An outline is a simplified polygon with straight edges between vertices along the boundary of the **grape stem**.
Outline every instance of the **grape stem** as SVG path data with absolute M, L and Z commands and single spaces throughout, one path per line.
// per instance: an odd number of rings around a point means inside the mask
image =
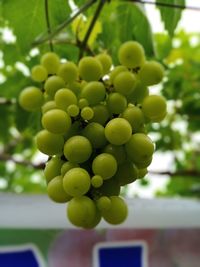
M 57 27 L 53 32 L 52 30 L 50 34 L 44 33 L 36 38 L 36 40 L 31 44 L 34 46 L 36 46 L 44 43 L 49 40 L 52 40 L 52 38 L 62 31 L 65 27 L 71 23 L 78 15 L 85 11 L 90 7 L 97 1 L 95 0 L 91 0 L 78 9 L 78 11 L 71 16 L 69 18 L 59 25 Z
M 48 35 L 51 35 L 51 28 L 49 16 L 49 9 L 48 0 L 45 0 L 45 16 L 46 20 L 47 28 Z M 50 37 L 49 39 L 49 43 L 50 51 L 53 51 L 54 50 L 53 47 L 52 39 Z
M 96 22 L 104 5 L 106 1 L 104 0 L 100 0 L 95 12 L 88 29 L 82 42 L 81 44 L 80 42 L 80 49 L 79 58 L 80 60 L 83 56 L 85 50 L 87 46 L 87 42 L 93 29 Z

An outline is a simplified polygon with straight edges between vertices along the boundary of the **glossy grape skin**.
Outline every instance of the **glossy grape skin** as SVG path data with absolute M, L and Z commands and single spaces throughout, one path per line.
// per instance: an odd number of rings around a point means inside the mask
M 114 178 L 118 181 L 120 186 L 125 186 L 123 185 L 129 184 L 133 182 L 137 179 L 138 179 L 138 170 L 134 164 L 133 166 L 133 163 L 129 161 L 127 161 L 122 164 L 122 165 L 119 166 Z
M 58 69 L 60 64 L 60 60 L 57 54 L 53 52 L 48 52 L 44 54 L 41 58 L 41 65 L 43 65 L 46 69 L 49 75 L 50 74 L 54 74 L 56 73 Z
M 141 44 L 135 41 L 127 41 L 120 46 L 118 53 L 118 58 L 120 63 L 125 66 L 129 68 L 135 68 L 139 67 L 143 65 L 145 61 L 145 55 L 144 50 Z
M 96 122 L 102 125 L 106 125 L 105 124 L 108 120 L 110 116 L 107 106 L 103 105 L 104 104 L 100 104 L 92 107 L 94 114 L 92 118 L 92 119 L 88 120 L 91 122 Z
M 64 162 L 61 167 L 60 170 L 61 175 L 64 176 L 70 169 L 75 168 L 80 166 L 78 164 L 67 161 L 68 162 Z
M 45 67 L 41 65 L 35 65 L 31 70 L 31 76 L 32 80 L 33 80 L 37 82 L 42 82 L 46 80 L 48 76 L 48 73 Z
M 21 107 L 27 111 L 36 111 L 40 109 L 43 103 L 44 99 L 42 91 L 39 88 L 31 86 L 30 87 L 26 87 L 26 88 L 22 90 L 19 96 L 19 103 Z
M 97 206 L 100 211 L 107 210 L 111 208 L 111 202 L 110 198 L 106 196 L 101 196 L 103 197 L 98 198 L 96 202 L 97 202 Z
M 92 57 L 88 56 L 87 57 L 83 57 L 79 62 L 78 67 L 80 77 L 86 81 L 90 82 L 91 81 L 97 81 L 102 77 L 103 73 L 103 69 L 101 63 L 96 59 Z
M 82 163 L 88 160 L 91 155 L 92 151 L 92 146 L 88 139 L 85 137 L 77 135 L 71 137 L 65 142 L 64 147 L 64 154 L 67 160 L 73 163 Z
M 78 106 L 74 104 L 70 104 L 72 105 L 69 105 L 67 109 L 67 113 L 72 117 L 74 117 L 78 116 L 79 112 L 80 111 Z
M 120 73 L 125 72 L 123 71 L 128 72 L 128 69 L 124 66 L 120 65 L 118 66 L 117 66 L 113 69 L 109 75 L 111 85 L 112 84 L 113 84 L 115 77 Z
M 135 106 L 130 106 L 132 107 L 127 107 L 121 115 L 121 117 L 127 120 L 130 124 L 134 133 L 138 132 L 140 128 L 144 125 L 144 117 L 143 113 L 140 108 Z
M 65 203 L 69 201 L 72 197 L 65 192 L 63 188 L 63 183 L 62 176 L 56 176 L 50 181 L 49 182 L 47 186 L 47 192 L 49 197 L 54 201 L 60 203 Z
M 44 171 L 44 175 L 46 179 L 46 181 L 47 183 L 55 177 L 60 175 L 61 173 L 61 168 L 64 162 L 60 157 L 56 156 L 54 157 L 53 157 L 46 163 Z
M 109 71 L 112 65 L 112 60 L 111 56 L 105 53 L 100 53 L 102 54 L 98 54 L 95 58 L 100 61 L 101 64 L 103 69 L 103 75 L 107 74 Z
M 122 72 L 117 75 L 116 76 L 114 80 L 114 86 L 115 90 L 123 95 L 127 96 L 133 92 L 135 87 L 136 87 L 136 78 L 134 74 L 130 72 Z
M 113 177 L 109 179 L 103 181 L 103 185 L 101 187 L 97 188 L 92 188 L 90 191 L 91 194 L 94 200 L 95 198 L 95 200 L 99 199 L 99 197 L 105 196 L 109 197 L 112 196 L 116 196 L 120 195 L 120 186 L 118 182 L 115 178 L 116 177 Z
M 54 96 L 55 102 L 57 107 L 64 110 L 65 111 L 67 111 L 67 109 L 70 105 L 74 104 L 77 105 L 77 98 L 75 94 L 69 89 L 65 88 L 63 88 L 59 89 L 55 94 L 55 98 Z
M 145 177 L 148 172 L 147 168 L 141 168 L 143 169 L 138 169 L 138 179 L 141 179 Z
M 56 92 L 60 89 L 64 87 L 65 87 L 65 83 L 63 79 L 61 77 L 54 75 L 52 76 L 50 76 L 46 81 L 44 85 L 44 88 L 47 94 L 53 98 Z
M 54 109 L 58 108 L 57 107 L 55 101 L 51 100 L 49 101 L 48 101 L 44 104 L 43 104 L 42 108 L 42 112 L 43 114 L 48 111 Z
M 164 70 L 163 66 L 159 63 L 155 61 L 147 61 L 143 66 L 140 71 L 139 74 L 139 76 L 141 80 L 144 85 L 151 86 L 157 84 L 161 82 L 164 76 Z
M 106 124 L 105 129 L 105 135 L 107 139 L 111 144 L 118 145 L 122 145 L 126 143 L 130 138 L 132 134 L 132 128 L 130 124 L 126 119 L 120 118 L 116 118 L 111 120 Z
M 109 144 L 105 146 L 103 150 L 104 153 L 108 153 L 114 156 L 118 164 L 121 164 L 126 161 L 127 157 L 126 152 L 124 146 L 118 146 L 110 144 Z
M 103 182 L 103 178 L 99 175 L 94 175 L 91 179 L 91 184 L 94 188 L 98 188 L 102 186 Z
M 151 120 L 152 121 L 157 121 L 162 120 L 163 117 L 165 117 L 167 109 L 167 106 L 166 101 L 164 97 L 159 95 L 150 95 L 146 97 L 145 97 L 142 103 L 142 110 L 145 116 Z
M 111 224 L 115 225 L 120 224 L 124 222 L 128 215 L 128 209 L 126 204 L 124 200 L 121 198 L 117 196 L 112 196 L 110 197 L 111 203 L 111 207 L 108 209 L 106 209 L 102 210 L 102 215 L 105 221 Z
M 36 144 L 38 149 L 43 153 L 51 156 L 52 155 L 61 155 L 63 150 L 64 142 L 64 138 L 60 135 L 55 134 L 51 133 L 46 130 L 41 130 L 36 136 Z
M 117 92 L 114 92 L 109 94 L 106 102 L 107 104 L 108 110 L 109 108 L 110 113 L 115 114 L 119 114 L 121 113 L 126 109 L 127 105 L 127 100 L 125 96 Z
M 92 169 L 94 174 L 99 175 L 105 180 L 111 178 L 116 173 L 117 169 L 117 163 L 115 157 L 110 154 L 106 153 L 102 153 L 98 155 L 94 158 L 94 159 L 92 163 Z
M 77 80 L 78 76 L 78 68 L 75 63 L 71 62 L 67 61 L 69 62 L 66 62 L 60 65 L 58 69 L 57 74 L 58 76 L 62 77 L 63 80 L 67 83 L 71 83 Z
M 88 103 L 92 106 L 99 104 L 100 102 L 104 100 L 105 96 L 105 89 L 104 85 L 101 82 L 95 81 L 91 82 L 89 82 L 82 90 L 81 94 L 81 98 L 83 98 L 87 99 Z
M 149 91 L 148 87 L 142 84 L 141 81 L 138 80 L 136 86 L 132 92 L 127 96 L 126 96 L 129 103 L 133 103 L 135 105 L 139 103 L 142 103 L 143 99 L 147 96 L 149 95 Z
M 63 178 L 63 187 L 67 194 L 74 197 L 79 197 L 87 193 L 90 187 L 91 183 L 90 179 L 90 175 L 88 173 L 85 169 L 78 167 L 76 167 L 71 169 L 66 172 Z
M 69 131 L 69 130 L 71 126 L 71 119 L 69 115 L 65 112 L 63 110 L 57 109 L 53 109 L 48 111 L 42 116 L 42 126 L 47 130 L 52 133 L 57 134 L 64 134 Z

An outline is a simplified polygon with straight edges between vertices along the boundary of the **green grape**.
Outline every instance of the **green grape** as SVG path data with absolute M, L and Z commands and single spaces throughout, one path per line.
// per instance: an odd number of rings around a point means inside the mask
M 73 163 L 68 161 L 64 163 L 63 163 L 60 170 L 61 176 L 64 176 L 70 169 L 79 167 L 80 166 L 76 163 Z
M 111 208 L 111 200 L 110 198 L 106 196 L 101 196 L 103 197 L 98 198 L 96 202 L 97 203 L 97 207 L 102 213 L 102 211 L 107 210 Z
M 166 101 L 164 97 L 159 95 L 150 95 L 146 97 L 145 97 L 142 103 L 142 110 L 145 116 L 151 120 L 151 121 L 156 122 L 158 119 L 158 121 L 164 117 L 165 117 L 166 113 L 167 107 Z
M 52 133 L 57 134 L 63 134 L 67 132 L 70 129 L 71 125 L 71 119 L 69 115 L 64 111 L 59 109 L 52 109 L 43 114 L 42 119 L 42 126 L 47 130 Z
M 51 133 L 46 130 L 41 130 L 36 136 L 36 143 L 37 147 L 41 152 L 50 156 L 53 155 L 61 155 L 63 150 L 64 140 L 63 136 Z
M 45 67 L 41 65 L 38 65 L 34 66 L 31 70 L 31 77 L 34 81 L 38 82 L 42 82 L 46 80 L 48 76 L 48 73 Z
M 55 93 L 60 89 L 64 87 L 65 87 L 65 83 L 63 79 L 61 77 L 54 75 L 52 76 L 50 76 L 46 81 L 44 85 L 44 88 L 46 92 L 49 96 L 54 97 Z
M 55 100 L 57 107 L 62 109 L 66 111 L 67 111 L 68 106 L 72 105 L 73 104 L 77 105 L 77 98 L 75 94 L 69 89 L 65 88 L 61 88 L 63 89 L 59 89 L 56 93 L 55 96 Z
M 44 175 L 46 179 L 46 181 L 47 183 L 55 177 L 60 175 L 61 173 L 61 168 L 64 162 L 60 157 L 56 156 L 53 157 L 46 163 L 44 171 Z
M 148 172 L 147 168 L 141 168 L 143 169 L 138 169 L 138 179 L 141 179 L 145 177 Z
M 93 122 L 91 122 L 83 129 L 82 134 L 84 136 L 89 140 L 94 148 L 100 148 L 106 145 L 107 141 L 105 137 L 105 132 L 104 128 L 101 124 Z
M 130 124 L 126 119 L 120 118 L 116 118 L 111 120 L 106 124 L 105 129 L 105 135 L 107 139 L 111 144 L 118 145 L 122 145 L 126 143 L 131 137 L 132 133 L 132 128 Z
M 103 150 L 104 153 L 108 153 L 114 156 L 118 164 L 121 164 L 126 161 L 127 157 L 124 146 L 117 146 L 112 144 L 108 144 Z
M 78 76 L 78 67 L 72 62 L 66 62 L 62 64 L 61 64 L 58 69 L 57 74 L 58 76 L 62 77 L 63 80 L 67 83 L 71 83 L 77 80 Z
M 99 175 L 94 175 L 91 179 L 91 185 L 96 188 L 98 188 L 102 186 L 103 182 L 103 178 Z
M 103 68 L 103 75 L 107 74 L 109 71 L 112 65 L 112 60 L 111 56 L 105 53 L 100 53 L 102 54 L 98 54 L 95 58 L 100 61 L 101 64 Z
M 152 118 L 151 121 L 152 122 L 160 122 L 166 117 L 167 113 L 167 110 L 166 112 L 157 116 Z
M 72 124 L 68 132 L 66 134 L 65 132 L 64 139 L 67 140 L 71 137 L 77 135 L 79 135 L 81 130 L 81 125 L 80 121 L 76 121 L 76 119 Z
M 121 117 L 127 120 L 130 124 L 134 133 L 138 132 L 144 124 L 144 117 L 143 113 L 140 108 L 139 108 L 135 106 L 130 106 L 132 107 L 127 107 L 122 114 Z
M 127 97 L 126 95 L 128 102 L 135 104 L 141 103 L 145 97 L 149 95 L 149 89 L 139 81 L 138 80 L 135 88 Z
M 96 122 L 102 125 L 106 125 L 105 124 L 108 120 L 110 116 L 108 109 L 105 105 L 101 104 L 97 105 L 92 107 L 94 114 L 92 118 L 91 120 L 90 118 L 90 122 Z
M 135 162 L 139 162 L 147 160 L 151 157 L 154 151 L 154 145 L 150 138 L 146 135 L 142 133 L 136 133 L 132 135 L 129 141 L 125 144 L 125 148 L 129 158 L 130 158 L 131 161 Z
M 152 156 L 151 156 L 146 159 L 142 161 L 143 160 L 139 161 L 141 160 L 135 160 L 134 162 L 138 169 L 146 168 L 151 164 L 152 160 Z
M 123 95 L 127 96 L 132 93 L 136 86 L 136 78 L 134 74 L 130 72 L 123 71 L 116 75 L 116 76 L 114 80 L 114 86 L 115 90 Z
M 94 174 L 102 176 L 103 179 L 108 179 L 115 175 L 115 174 L 117 170 L 117 162 L 115 158 L 110 154 L 106 153 L 102 153 L 98 155 L 97 155 L 94 159 L 92 163 L 92 169 Z
M 68 83 L 67 87 L 78 97 L 80 96 L 82 88 L 81 90 L 81 84 L 82 83 L 78 82 L 74 81 L 76 82 Z
M 121 113 L 126 109 L 127 105 L 127 100 L 125 96 L 117 92 L 113 92 L 108 95 L 107 102 L 107 106 L 109 110 L 112 114 L 119 114 Z
M 42 107 L 42 112 L 43 114 L 48 111 L 54 109 L 58 108 L 56 106 L 56 105 L 55 101 L 51 100 L 49 101 L 47 101 Z
M 126 161 L 126 162 L 122 164 L 119 166 L 114 178 L 118 181 L 120 186 L 125 186 L 123 185 L 129 184 L 135 181 L 138 177 L 138 170 L 135 165 L 131 162 L 130 161 Z
M 104 180 L 104 182 L 102 186 L 99 188 L 95 190 L 98 190 L 99 191 L 101 196 L 118 196 L 120 193 L 120 186 L 118 182 L 115 178 L 116 177 L 113 177 L 107 180 Z
M 77 136 L 73 136 L 66 141 L 64 145 L 64 154 L 67 160 L 73 163 L 82 163 L 86 161 L 90 158 L 92 152 L 92 148 L 91 144 L 87 138 L 83 136 L 75 135 Z
M 54 201 L 60 203 L 65 203 L 69 201 L 72 197 L 65 192 L 63 188 L 63 183 L 62 176 L 57 176 L 54 178 L 48 183 L 47 188 L 47 192 L 49 197 Z
M 123 223 L 126 219 L 128 215 L 128 209 L 126 204 L 124 200 L 121 198 L 117 196 L 111 196 L 110 198 L 111 202 L 111 206 L 109 209 L 103 210 L 102 211 L 102 215 L 105 221 L 111 224 L 115 225 Z
M 98 209 L 96 205 L 95 206 L 96 210 L 95 211 L 95 216 L 93 220 L 91 222 L 84 226 L 85 229 L 92 229 L 96 227 L 100 222 L 102 217 L 101 213 Z
M 157 84 L 161 82 L 164 76 L 164 70 L 163 66 L 159 63 L 155 61 L 147 61 L 143 66 L 140 71 L 139 74 L 139 78 L 140 76 L 141 81 L 144 85 L 149 86 Z
M 92 108 L 87 106 L 85 107 L 81 110 L 81 117 L 85 120 L 91 120 L 93 118 L 94 114 L 94 112 Z
M 80 77 L 84 80 L 89 82 L 90 81 L 98 81 L 103 75 L 103 70 L 102 65 L 97 59 L 93 57 L 87 56 L 88 57 L 84 57 L 79 61 L 78 68 Z
M 78 102 L 78 105 L 80 109 L 84 109 L 82 108 L 89 106 L 88 100 L 84 98 L 80 98 Z
M 79 197 L 87 193 L 89 189 L 91 184 L 90 177 L 89 173 L 84 169 L 79 167 L 78 167 L 70 169 L 66 172 L 63 178 L 63 187 L 67 194 L 74 197 Z
M 81 98 L 84 98 L 88 100 L 89 105 L 93 106 L 98 104 L 102 101 L 104 100 L 106 93 L 105 88 L 103 84 L 103 83 L 96 81 L 92 81 L 94 82 L 89 82 L 82 90 L 81 94 Z
M 67 113 L 72 117 L 76 117 L 79 113 L 79 107 L 77 105 L 73 104 L 69 105 L 67 109 Z
M 70 222 L 74 225 L 80 227 L 86 228 L 90 226 L 93 224 L 96 218 L 97 213 L 96 206 L 93 200 L 86 196 L 83 196 L 79 197 L 75 197 L 70 200 L 67 206 L 67 216 Z
M 118 58 L 120 63 L 125 66 L 129 68 L 136 68 L 140 67 L 144 64 L 145 60 L 145 54 L 142 45 L 135 41 L 127 41 L 120 46 L 118 53 Z
M 28 111 L 36 111 L 40 109 L 43 103 L 44 99 L 42 91 L 39 88 L 31 86 L 30 87 L 26 87 L 26 88 L 22 90 L 19 96 L 19 103 L 22 108 Z
M 56 73 L 58 69 L 60 64 L 60 60 L 57 54 L 53 52 L 48 52 L 42 56 L 41 59 L 41 65 L 43 65 L 46 69 L 49 75 L 50 74 L 54 74 Z
M 128 69 L 124 66 L 118 65 L 120 66 L 117 66 L 113 69 L 109 75 L 111 85 L 112 84 L 113 84 L 115 77 L 120 73 L 124 72 L 128 72 Z

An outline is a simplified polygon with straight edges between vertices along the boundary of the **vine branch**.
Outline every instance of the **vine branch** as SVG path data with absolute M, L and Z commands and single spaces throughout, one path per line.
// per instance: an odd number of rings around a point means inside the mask
M 89 1 L 81 7 L 78 10 L 75 14 L 70 17 L 65 21 L 59 25 L 58 26 L 54 31 L 51 31 L 51 33 L 47 35 L 46 33 L 43 34 L 36 39 L 32 44 L 34 46 L 39 45 L 46 42 L 46 41 L 50 40 L 60 32 L 69 24 L 80 14 L 85 11 L 94 4 L 97 0 L 91 0 Z
M 51 35 L 51 28 L 49 16 L 49 15 L 48 0 L 45 0 L 45 15 L 47 27 L 47 31 L 49 36 Z M 53 48 L 53 44 L 51 38 L 49 38 L 49 43 L 50 51 L 51 51 L 55 50 Z

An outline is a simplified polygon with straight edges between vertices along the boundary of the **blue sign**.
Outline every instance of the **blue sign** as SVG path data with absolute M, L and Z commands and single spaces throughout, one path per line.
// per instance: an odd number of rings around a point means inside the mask
M 131 242 L 127 241 L 129 242 L 109 242 L 101 243 L 97 244 L 94 248 L 93 255 L 93 266 L 96 267 L 113 267 L 111 266 L 118 267 L 147 267 L 147 251 L 146 244 L 143 242 L 134 242 L 136 241 Z
M 11 247 L 7 246 L 9 247 L 0 247 L 0 267 L 42 267 L 44 266 L 41 261 L 40 257 L 38 254 L 37 250 L 32 246 L 19 246 Z

